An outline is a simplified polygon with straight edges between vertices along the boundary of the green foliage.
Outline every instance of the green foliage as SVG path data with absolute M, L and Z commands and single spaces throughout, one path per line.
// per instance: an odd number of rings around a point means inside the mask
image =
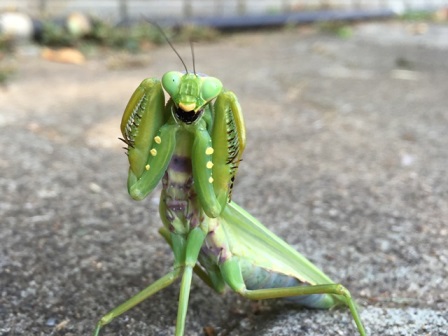
M 115 27 L 107 23 L 100 21 L 95 21 L 93 27 L 92 32 L 86 37 L 86 41 L 97 45 L 115 49 L 126 50 L 132 52 L 137 52 L 141 50 L 143 45 L 150 43 L 158 44 L 163 42 L 163 36 L 153 27 L 148 24 L 138 24 L 134 26 L 121 26 Z
M 5 86 L 8 81 L 14 74 L 16 70 L 15 69 L 14 67 L 0 63 L 0 85 Z
M 326 22 L 322 22 L 316 25 L 318 29 L 319 30 L 325 33 L 335 35 L 341 38 L 349 38 L 353 35 L 353 31 L 352 26 L 346 23 L 347 22 L 337 21 L 330 21 Z
M 219 36 L 219 32 L 213 28 L 190 25 L 188 25 L 179 29 L 178 33 L 174 37 L 174 41 L 180 42 L 191 41 L 211 41 L 216 40 Z
M 14 42 L 12 38 L 8 36 L 0 34 L 0 52 L 10 53 L 14 51 Z
M 15 67 L 11 61 L 9 54 L 13 53 L 14 49 L 14 43 L 13 39 L 9 37 L 4 35 L 0 35 L 0 86 L 5 86 L 8 80 L 12 77 L 16 71 Z
M 49 20 L 45 20 L 42 24 L 42 36 L 40 42 L 44 45 L 54 47 L 74 46 L 77 41 L 77 37 L 73 36 L 64 26 Z
M 75 35 L 71 33 L 64 25 L 48 20 L 43 21 L 40 43 L 47 46 L 54 47 L 78 47 L 84 49 L 89 49 L 89 46 L 98 46 L 115 49 L 124 50 L 135 53 L 140 51 L 145 48 L 148 44 L 163 44 L 167 42 L 160 30 L 147 22 L 143 22 L 130 26 L 115 26 L 105 21 L 92 19 L 92 30 L 83 36 Z M 217 31 L 206 27 L 186 26 L 178 29 L 168 28 L 163 28 L 166 35 L 174 42 L 194 40 L 199 41 L 204 40 L 209 41 L 217 38 L 218 34 Z
M 400 16 L 401 19 L 407 21 L 433 21 L 434 19 L 434 12 L 428 11 L 419 11 L 415 10 L 413 11 L 409 11 Z

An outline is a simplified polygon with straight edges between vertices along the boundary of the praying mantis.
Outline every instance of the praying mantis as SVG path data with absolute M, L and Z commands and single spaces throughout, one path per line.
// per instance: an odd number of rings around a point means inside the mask
M 162 189 L 159 206 L 159 212 L 163 225 L 159 232 L 174 252 L 174 264 L 172 270 L 140 292 L 102 317 L 97 324 L 93 335 L 98 336 L 101 329 L 115 318 L 181 278 L 175 336 L 184 335 L 190 288 L 193 273 L 220 294 L 228 287 L 246 298 L 255 300 L 278 298 L 286 298 L 302 306 L 313 308 L 328 309 L 338 305 L 347 305 L 360 335 L 366 335 L 357 307 L 349 291 L 343 286 L 334 282 L 324 273 L 303 256 L 265 227 L 256 219 L 230 199 L 237 171 L 246 143 L 246 134 L 242 111 L 235 94 L 225 90 L 219 79 L 196 73 L 193 54 L 193 72 L 189 72 L 181 57 L 168 40 L 168 42 L 184 66 L 185 72 L 170 71 L 164 74 L 161 80 L 150 78 L 144 79 L 131 97 L 125 109 L 121 123 L 122 139 L 125 143 L 130 167 L 127 181 L 128 191 L 132 198 L 142 201 L 162 180 Z M 170 97 L 166 104 L 164 90 Z

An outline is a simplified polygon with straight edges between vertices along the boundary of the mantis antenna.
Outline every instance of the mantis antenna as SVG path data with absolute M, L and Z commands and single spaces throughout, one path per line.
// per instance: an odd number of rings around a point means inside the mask
M 178 57 L 182 63 L 188 75 L 189 72 L 182 58 L 173 45 L 163 30 L 157 23 L 152 21 L 147 18 L 145 18 L 146 21 L 152 25 L 157 28 L 164 38 L 169 45 Z M 194 65 L 194 60 L 193 62 L 193 67 Z
M 194 46 L 194 41 L 190 39 L 190 46 L 192 55 L 193 69 L 194 74 L 196 75 L 195 65 L 195 61 Z

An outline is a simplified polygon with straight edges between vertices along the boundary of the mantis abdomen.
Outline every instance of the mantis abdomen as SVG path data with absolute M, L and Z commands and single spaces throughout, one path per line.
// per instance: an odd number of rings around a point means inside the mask
M 302 282 L 295 278 L 284 274 L 268 270 L 245 261 L 241 262 L 242 275 L 248 290 L 279 288 L 293 287 L 298 286 L 307 286 L 310 284 Z M 310 295 L 294 296 L 285 298 L 286 300 L 305 307 L 312 308 L 326 309 L 334 306 L 336 303 L 333 296 L 325 294 L 312 294 Z

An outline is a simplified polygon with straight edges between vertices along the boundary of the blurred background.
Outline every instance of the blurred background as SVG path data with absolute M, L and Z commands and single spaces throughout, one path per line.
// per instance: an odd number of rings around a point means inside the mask
M 160 187 L 142 202 L 131 201 L 126 189 L 128 162 L 118 138 L 121 115 L 133 91 L 145 77 L 160 78 L 167 71 L 184 69 L 181 63 L 160 32 L 148 20 L 159 23 L 191 71 L 191 41 L 194 41 L 196 70 L 219 78 L 226 88 L 236 93 L 244 112 L 248 141 L 233 192 L 233 199 L 333 278 L 348 287 L 360 306 L 362 318 L 370 335 L 448 335 L 448 94 L 448 0 L 308 0 L 304 1 L 208 0 L 147 1 L 127 0 L 72 1 L 64 0 L 0 0 L 0 335 L 89 335 L 99 317 L 168 272 L 172 264 L 172 253 L 157 232 L 161 224 L 158 214 Z M 250 303 L 231 292 L 220 296 L 194 278 L 185 335 L 357 335 L 347 309 L 324 311 L 301 309 L 282 301 Z M 173 335 L 179 286 L 175 284 L 109 324 L 102 335 Z
M 155 29 L 148 24 L 147 20 L 156 22 L 163 26 L 174 40 L 210 40 L 217 36 L 219 32 L 266 28 L 290 27 L 298 25 L 312 25 L 349 35 L 351 30 L 346 24 L 355 22 L 398 18 L 411 20 L 441 22 L 446 20 L 446 0 L 374 0 L 370 1 L 356 0 L 318 0 L 296 1 L 290 0 L 274 1 L 261 1 L 239 0 L 228 1 L 212 0 L 172 0 L 162 1 L 113 0 L 89 1 L 49 0 L 28 1 L 24 0 L 3 0 L 0 4 L 0 50 L 11 50 L 16 47 L 25 52 L 31 52 L 32 48 L 20 49 L 26 41 L 49 47 L 75 47 L 77 51 L 63 49 L 62 51 L 46 49 L 40 50 L 44 58 L 72 57 L 71 62 L 82 62 L 87 54 L 93 51 L 92 47 L 108 47 L 135 52 L 142 49 L 150 43 L 165 43 L 164 37 Z M 13 67 L 3 63 L 0 72 L 0 80 L 13 72 Z M 423 24 L 413 28 L 417 31 L 426 29 Z M 0 60 L 4 61 L 7 57 L 2 53 Z
M 293 11 L 333 9 L 343 9 L 347 10 L 362 9 L 391 9 L 398 12 L 413 10 L 427 10 L 446 5 L 446 1 L 442 0 L 300 0 L 264 0 L 260 1 L 254 0 L 231 0 L 227 1 L 217 0 L 168 0 L 162 1 L 116 0 L 85 1 L 81 0 L 3 0 L 1 5 L 3 9 L 13 8 L 34 15 L 63 15 L 75 11 L 79 11 L 99 16 L 105 18 L 111 18 L 117 20 L 125 20 L 129 18 L 137 18 L 142 14 L 155 18 L 173 17 L 180 18 L 195 16 L 222 16 L 252 14 L 272 14 Z

